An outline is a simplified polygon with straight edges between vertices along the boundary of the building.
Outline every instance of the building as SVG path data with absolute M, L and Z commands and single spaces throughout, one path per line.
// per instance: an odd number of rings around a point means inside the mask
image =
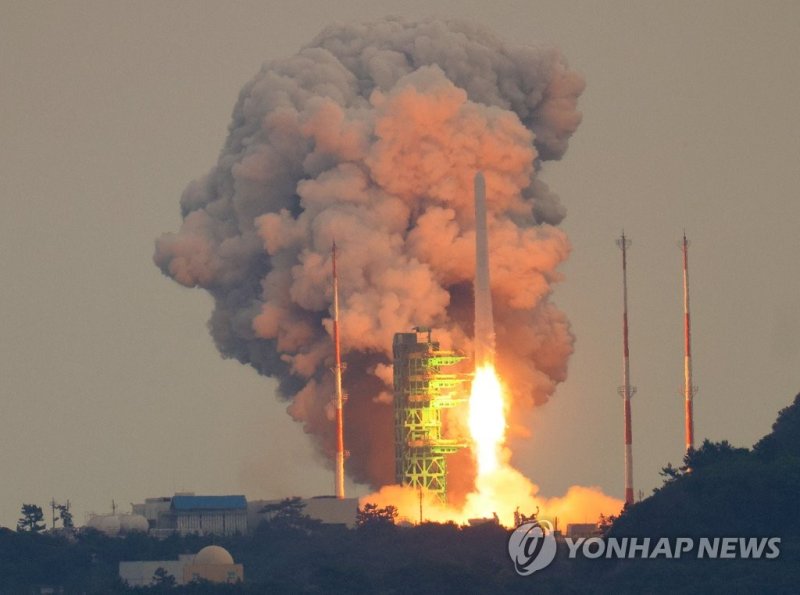
M 218 583 L 235 583 L 244 581 L 244 570 L 242 564 L 235 564 L 234 560 L 230 553 L 222 547 L 211 545 L 200 550 L 193 558 L 190 564 L 186 565 L 183 570 L 183 576 L 184 584 L 200 579 Z
M 161 537 L 165 537 L 177 531 L 170 512 L 172 497 L 156 497 L 154 498 L 147 498 L 144 503 L 136 504 L 132 504 L 132 514 L 141 515 L 147 520 L 150 530 L 150 534 Z M 192 493 L 176 494 L 177 495 L 193 495 Z
M 226 535 L 247 534 L 247 501 L 243 495 L 223 496 L 173 496 L 170 510 L 175 520 L 177 532 L 183 535 L 194 533 L 203 535 L 207 534 Z
M 224 535 L 244 534 L 255 529 L 261 521 L 268 520 L 270 514 L 261 512 L 265 506 L 279 504 L 283 500 L 258 500 L 248 502 L 244 495 L 222 496 L 201 496 L 185 492 L 169 497 L 147 498 L 144 503 L 133 504 L 133 515 L 116 515 L 125 518 L 136 516 L 139 522 L 135 528 L 146 531 L 148 525 L 150 535 L 163 538 L 175 533 L 181 534 Z M 355 527 L 359 503 L 357 498 L 338 499 L 333 496 L 318 496 L 301 500 L 304 514 L 325 524 L 336 524 L 351 528 Z
M 119 561 L 119 578 L 131 587 L 144 587 L 156 584 L 159 568 L 166 575 L 174 578 L 176 586 L 184 584 L 183 573 L 184 568 L 193 560 L 194 554 L 180 555 L 179 560 L 141 561 Z
M 172 498 L 170 497 L 158 497 L 154 498 L 147 498 L 143 504 L 132 504 L 132 510 L 133 514 L 140 515 L 147 519 L 150 529 L 156 529 L 159 524 L 159 517 L 162 515 L 168 515 Z
M 574 539 L 596 537 L 601 535 L 602 533 L 598 527 L 597 523 L 574 523 L 572 524 L 567 524 L 566 537 Z
M 357 498 L 349 498 L 339 499 L 334 496 L 319 496 L 300 500 L 303 505 L 302 513 L 325 524 L 342 525 L 348 528 L 355 528 L 359 502 Z M 283 500 L 259 500 L 248 502 L 248 525 L 252 531 L 257 527 L 259 523 L 270 518 L 270 513 L 261 512 L 265 506 L 279 504 Z
M 442 411 L 467 400 L 465 384 L 470 379 L 467 374 L 446 371 L 467 358 L 462 352 L 440 350 L 438 342 L 431 341 L 431 329 L 417 327 L 413 333 L 396 333 L 393 340 L 394 373 L 395 466 L 397 483 L 426 489 L 437 494 L 440 500 L 447 501 L 446 456 L 466 446 L 463 441 L 444 437 L 442 430 Z
M 132 587 L 155 585 L 160 575 L 173 577 L 176 585 L 184 585 L 196 580 L 206 580 L 217 583 L 235 583 L 244 581 L 244 569 L 242 564 L 236 564 L 228 551 L 219 546 L 211 545 L 202 549 L 195 555 L 181 555 L 178 560 L 150 561 L 123 561 L 119 563 L 119 578 Z
M 148 533 L 149 529 L 149 524 L 144 516 L 137 514 L 120 514 L 116 513 L 108 515 L 92 515 L 88 521 L 85 527 L 99 531 L 110 537 L 115 537 L 125 535 L 136 532 Z
M 223 535 L 245 534 L 248 530 L 247 519 L 247 502 L 244 495 L 215 496 L 198 496 L 193 493 L 180 493 L 170 497 L 149 498 L 142 504 L 133 504 L 133 514 L 142 515 L 148 522 L 151 534 L 163 537 L 176 532 L 185 535 L 194 533 L 204 535 L 210 534 Z

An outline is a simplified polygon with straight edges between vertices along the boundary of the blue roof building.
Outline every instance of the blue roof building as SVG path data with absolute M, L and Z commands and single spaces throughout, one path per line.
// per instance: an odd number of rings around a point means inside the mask
M 176 532 L 182 535 L 191 534 L 207 535 L 212 534 L 221 535 L 246 534 L 248 529 L 247 516 L 247 501 L 244 495 L 232 495 L 214 496 L 187 494 L 176 494 L 170 500 L 168 509 L 157 512 L 152 533 L 163 536 Z
M 171 509 L 175 511 L 202 511 L 235 510 L 247 510 L 247 501 L 244 495 L 207 496 L 183 495 L 176 495 L 172 498 L 171 505 Z

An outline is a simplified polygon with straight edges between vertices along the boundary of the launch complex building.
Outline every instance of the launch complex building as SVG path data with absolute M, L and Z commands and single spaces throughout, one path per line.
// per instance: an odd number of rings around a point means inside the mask
M 395 333 L 393 340 L 393 379 L 395 435 L 395 467 L 397 483 L 432 492 L 443 502 L 447 502 L 447 479 L 446 456 L 468 446 L 464 440 L 444 437 L 443 432 L 443 411 L 467 401 L 473 374 L 461 373 L 458 364 L 468 359 L 464 352 L 441 350 L 438 342 L 432 340 L 430 327 L 415 327 L 413 333 Z M 475 306 L 475 353 L 470 368 L 494 359 L 494 328 L 491 300 L 485 188 L 484 175 L 479 170 L 474 177 L 474 188 L 476 231 L 476 272 L 474 288 Z
M 468 358 L 463 352 L 441 350 L 438 342 L 432 341 L 430 328 L 418 327 L 411 333 L 396 333 L 393 338 L 395 457 L 396 482 L 419 489 L 423 488 L 437 495 L 442 502 L 447 501 L 446 456 L 468 446 L 465 441 L 442 437 L 442 412 L 467 401 L 467 387 L 472 375 L 452 371 L 457 364 Z
M 447 502 L 447 482 L 446 457 L 467 446 L 466 441 L 445 437 L 442 431 L 443 411 L 467 401 L 472 375 L 458 372 L 464 366 L 456 366 L 468 358 L 464 352 L 441 350 L 439 343 L 432 340 L 430 327 L 415 327 L 413 333 L 396 333 L 393 340 L 393 379 L 394 399 L 396 482 L 435 493 L 441 501 Z M 491 299 L 485 187 L 483 172 L 477 171 L 474 180 L 474 191 L 476 234 L 476 271 L 474 287 L 475 309 L 475 335 L 474 356 L 470 369 L 493 360 L 495 339 Z
M 489 258 L 486 217 L 485 180 L 479 171 L 475 177 L 476 237 L 475 317 L 475 355 L 471 359 L 462 351 L 442 350 L 439 343 L 432 340 L 432 329 L 425 327 L 415 327 L 412 332 L 398 332 L 393 337 L 393 383 L 395 458 L 395 482 L 399 484 L 434 493 L 443 502 L 447 502 L 447 456 L 469 446 L 464 439 L 447 437 L 443 429 L 443 412 L 467 401 L 473 374 L 463 371 L 494 358 L 494 333 L 489 275 Z M 619 392 L 623 397 L 624 423 L 625 505 L 633 504 L 631 398 L 636 389 L 630 384 L 627 293 L 627 250 L 631 241 L 623 234 L 617 243 L 622 248 L 623 264 L 623 384 Z M 694 448 L 692 402 L 696 387 L 692 386 L 688 283 L 688 242 L 684 233 L 683 248 L 685 334 L 685 403 L 686 451 Z M 340 370 L 337 332 L 337 370 Z M 337 482 L 337 497 L 344 497 L 339 491 Z M 335 318 L 339 319 L 337 302 Z

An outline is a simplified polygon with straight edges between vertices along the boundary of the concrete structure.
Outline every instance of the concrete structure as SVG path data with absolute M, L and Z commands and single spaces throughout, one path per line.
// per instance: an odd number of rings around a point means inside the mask
M 244 495 L 226 496 L 198 496 L 193 493 L 179 493 L 172 497 L 147 498 L 144 503 L 133 504 L 133 511 L 139 520 L 139 526 L 149 525 L 151 535 L 164 538 L 176 532 L 182 535 L 199 534 L 233 535 L 237 533 L 244 534 L 255 529 L 261 521 L 268 519 L 268 514 L 259 512 L 266 506 L 279 503 L 283 500 L 260 500 L 248 502 Z M 302 500 L 304 514 L 325 524 L 339 524 L 354 529 L 358 508 L 358 498 L 339 499 L 334 496 L 319 496 Z M 128 518 L 133 515 L 115 515 Z
M 244 581 L 244 570 L 242 564 L 235 564 L 234 560 L 228 551 L 218 546 L 213 545 L 203 548 L 183 570 L 183 579 L 185 584 L 200 579 L 206 580 L 217 583 L 235 583 Z
M 318 519 L 324 524 L 339 524 L 344 525 L 348 528 L 354 528 L 356 525 L 356 520 L 358 509 L 358 498 L 350 498 L 336 499 L 326 496 L 318 496 L 303 500 L 305 514 L 314 519 Z
M 442 502 L 447 501 L 446 470 L 445 456 L 467 446 L 463 441 L 445 438 L 442 434 L 442 410 L 453 407 L 466 400 L 468 375 L 461 373 L 445 373 L 447 369 L 467 359 L 462 352 L 440 350 L 438 343 L 431 340 L 431 329 L 419 327 L 412 333 L 396 333 L 393 340 L 393 357 L 396 483 L 425 489 L 436 494 Z
M 596 523 L 576 523 L 574 524 L 567 524 L 566 537 L 573 539 L 596 537 L 602 534 Z
M 164 522 L 160 522 L 160 518 L 165 515 L 169 515 L 170 508 L 172 497 L 157 497 L 155 498 L 147 498 L 144 503 L 138 504 L 132 504 L 132 510 L 133 514 L 137 514 L 145 517 L 151 529 L 158 529 L 156 528 Z
M 224 535 L 247 534 L 247 500 L 242 494 L 234 496 L 174 496 L 171 503 L 171 512 L 174 516 L 177 532 L 182 535 L 194 533 L 204 535 L 209 534 Z
M 173 577 L 176 585 L 184 585 L 200 579 L 218 583 L 235 583 L 244 581 L 244 567 L 240 564 L 236 564 L 228 551 L 221 547 L 213 545 L 202 549 L 195 555 L 181 555 L 178 560 L 119 562 L 119 578 L 132 587 L 155 585 L 156 573 L 160 570 Z
M 222 535 L 247 534 L 247 501 L 243 495 L 223 496 L 198 496 L 192 493 L 179 493 L 172 497 L 147 498 L 144 504 L 133 504 L 133 512 L 143 515 L 149 525 L 151 534 L 161 537 L 165 537 L 176 532 L 182 535 L 194 533 L 204 535 L 211 534 Z
M 181 555 L 178 560 L 144 561 L 121 561 L 119 564 L 119 578 L 131 587 L 148 586 L 155 584 L 155 575 L 159 568 L 163 569 L 167 574 L 175 578 L 176 584 L 180 585 L 184 584 L 184 568 L 194 559 L 194 555 L 190 554 L 186 555 Z
M 104 515 L 92 515 L 85 526 L 99 531 L 110 537 L 114 537 L 135 532 L 147 533 L 149 530 L 149 525 L 147 520 L 144 516 L 137 514 L 108 514 Z
M 340 499 L 333 496 L 319 496 L 301 500 L 303 507 L 303 514 L 320 521 L 324 524 L 337 524 L 352 528 L 356 527 L 356 519 L 358 508 L 358 498 L 346 498 Z M 271 514 L 261 512 L 265 506 L 279 504 L 283 500 L 261 500 L 248 502 L 248 525 L 252 531 L 264 520 L 268 520 Z

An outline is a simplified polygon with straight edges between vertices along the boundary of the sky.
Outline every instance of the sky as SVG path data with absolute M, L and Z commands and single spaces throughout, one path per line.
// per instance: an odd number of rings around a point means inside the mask
M 525 420 L 531 436 L 513 441 L 514 461 L 548 496 L 561 495 L 571 484 L 594 485 L 619 498 L 623 492 L 621 373 L 621 256 L 614 243 L 623 228 L 633 242 L 628 258 L 633 419 L 634 488 L 647 494 L 660 483 L 659 469 L 668 462 L 679 463 L 683 451 L 681 234 L 690 236 L 696 437 L 749 446 L 769 431 L 778 411 L 800 391 L 800 293 L 799 258 L 800 120 L 800 5 L 793 2 L 675 2 L 465 1 L 123 2 L 16 2 L 0 1 L 0 343 L 0 526 L 14 526 L 22 504 L 70 500 L 79 525 L 91 514 L 181 490 L 210 494 L 243 493 L 251 499 L 332 493 L 333 477 L 275 395 L 275 384 L 250 368 L 220 357 L 205 328 L 212 302 L 204 292 L 183 288 L 162 275 L 152 261 L 155 237 L 180 225 L 178 200 L 186 184 L 215 164 L 238 92 L 265 61 L 293 55 L 328 23 L 371 20 L 390 15 L 478 20 L 511 43 L 554 43 L 588 83 L 579 103 L 584 119 L 561 162 L 547 162 L 540 175 L 568 209 L 563 225 L 574 248 L 552 298 L 569 317 L 577 339 L 566 382 Z M 366 495 L 367 487 L 349 485 L 349 494 Z

